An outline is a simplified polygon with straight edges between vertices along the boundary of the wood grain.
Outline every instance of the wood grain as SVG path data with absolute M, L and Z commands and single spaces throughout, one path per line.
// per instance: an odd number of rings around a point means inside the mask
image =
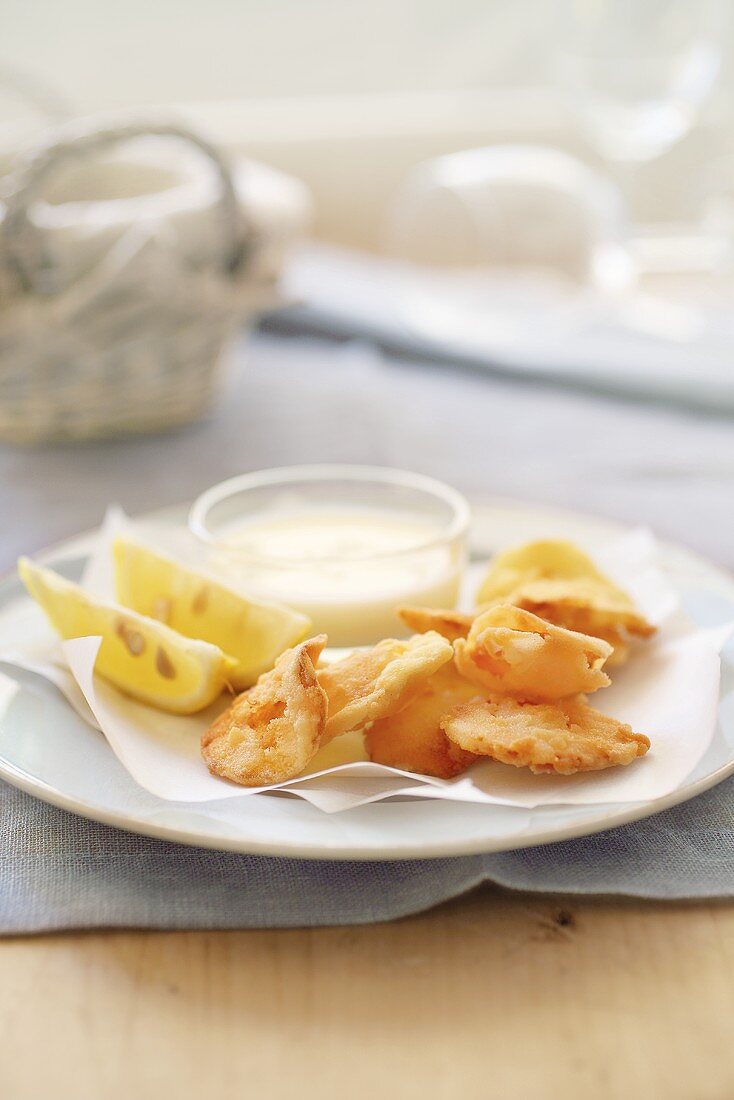
M 734 906 L 714 904 L 659 904 L 529 897 L 486 889 L 427 914 L 387 925 L 332 929 L 219 933 L 100 933 L 8 940 L 0 945 L 0 1095 L 6 1100 L 118 1100 L 232 1096 L 458 1098 L 489 1100 L 603 1100 L 644 1096 L 649 1100 L 727 1100 L 734 1096 Z

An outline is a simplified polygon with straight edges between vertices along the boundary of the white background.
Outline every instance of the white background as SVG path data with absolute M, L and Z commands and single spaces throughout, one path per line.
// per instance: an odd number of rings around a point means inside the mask
M 550 44 L 562 33 L 558 0 L 126 0 L 3 0 L 0 62 L 26 69 L 66 93 L 82 110 L 94 110 L 157 102 L 427 89 L 546 84 Z M 727 71 L 718 93 L 723 102 L 731 82 Z

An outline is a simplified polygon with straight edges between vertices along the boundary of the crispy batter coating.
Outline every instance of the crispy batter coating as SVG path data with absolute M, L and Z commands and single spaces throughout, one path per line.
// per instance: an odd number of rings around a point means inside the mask
M 412 630 L 416 633 L 424 633 L 432 629 L 451 642 L 467 636 L 476 615 L 452 610 L 445 610 L 403 605 L 397 608 L 397 613 L 400 619 Z
M 480 614 L 475 621 L 466 640 L 457 640 L 454 644 L 457 668 L 462 675 L 489 693 L 505 694 L 528 701 L 557 699 L 582 692 L 590 692 L 608 684 L 610 679 L 602 670 L 602 666 L 613 650 L 607 642 L 554 625 L 527 611 L 507 605 L 499 605 Z
M 547 578 L 524 582 L 511 592 L 504 601 L 516 602 L 515 596 L 522 600 L 522 606 L 537 613 L 544 609 L 565 619 L 561 625 L 572 624 L 603 627 L 609 626 L 623 629 L 632 635 L 644 637 L 652 635 L 656 629 L 637 611 L 628 597 L 619 595 L 604 583 L 591 578 L 578 578 L 562 579 Z
M 606 665 L 607 669 L 624 664 L 629 658 L 631 651 L 631 642 L 623 635 L 621 631 L 610 628 L 603 631 L 600 629 L 591 630 L 587 632 L 608 642 L 613 648 L 613 652 L 607 660 Z
M 560 579 L 591 578 L 602 582 L 619 596 L 628 597 L 600 572 L 590 557 L 574 544 L 565 540 L 538 540 L 511 548 L 495 556 L 477 594 L 477 603 L 489 602 L 507 596 L 522 583 L 542 579 Z
M 345 732 L 363 728 L 367 723 L 397 712 L 409 702 L 412 694 L 436 671 L 451 660 L 453 653 L 451 644 L 434 631 L 403 640 L 385 639 L 369 650 L 359 651 L 318 671 L 318 679 L 328 698 L 328 715 L 325 734 L 326 741 Z
M 324 734 L 327 714 L 327 697 L 317 678 L 315 666 L 327 640 L 326 635 L 320 635 L 282 653 L 271 671 L 261 675 L 255 686 L 239 695 L 202 737 L 201 753 L 211 773 L 245 786 L 259 786 L 282 782 L 300 774 L 318 750 Z
M 494 697 L 461 705 L 444 717 L 442 725 L 449 739 L 465 750 L 517 767 L 527 767 L 536 774 L 554 773 L 565 775 L 627 765 L 648 751 L 651 743 L 646 736 L 633 732 L 631 728 L 589 707 L 582 696 L 553 703 L 529 704 L 506 698 Z
M 478 594 L 478 602 L 485 607 L 507 602 L 530 611 L 555 624 L 608 641 L 615 649 L 609 660 L 609 665 L 622 664 L 630 654 L 629 637 L 649 637 L 657 629 L 639 613 L 630 597 L 597 569 L 591 559 L 571 543 L 558 540 L 547 540 L 527 544 L 498 555 L 493 562 Z
M 475 755 L 462 749 L 447 738 L 440 725 L 441 718 L 455 707 L 476 697 L 478 690 L 459 675 L 453 664 L 447 664 L 427 680 L 408 705 L 398 713 L 376 720 L 365 736 L 365 747 L 372 761 L 404 770 L 448 779 L 461 773 L 476 759 Z

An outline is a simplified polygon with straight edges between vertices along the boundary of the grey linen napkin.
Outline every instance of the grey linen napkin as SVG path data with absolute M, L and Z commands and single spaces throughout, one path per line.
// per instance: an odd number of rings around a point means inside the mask
M 247 371 L 211 420 L 180 434 L 22 452 L 0 447 L 0 513 L 14 517 L 2 533 L 0 567 L 10 568 L 16 556 L 98 523 L 108 501 L 118 500 L 130 514 L 189 498 L 216 481 L 247 470 L 299 462 L 363 462 L 409 467 L 452 483 L 468 493 L 534 500 L 653 525 L 660 534 L 733 565 L 729 512 L 734 445 L 730 419 L 598 397 L 557 387 L 521 386 L 497 378 L 390 359 L 364 347 L 260 336 L 247 346 Z M 580 840 L 504 854 L 451 859 L 361 864 L 244 857 L 151 840 L 95 824 L 43 804 L 0 783 L 0 933 L 95 927 L 210 928 L 316 926 L 385 920 L 421 911 L 488 881 L 523 890 L 632 895 L 653 898 L 724 897 L 734 895 L 734 779 L 694 801 L 646 821 Z
M 488 881 L 518 890 L 671 899 L 734 896 L 734 776 L 699 798 L 643 821 L 582 839 L 510 852 L 458 858 L 362 863 L 252 857 L 195 848 L 146 838 L 97 824 L 45 804 L 0 782 L 0 932 L 5 935 L 85 928 L 208 929 L 309 927 L 380 922 L 423 911 Z

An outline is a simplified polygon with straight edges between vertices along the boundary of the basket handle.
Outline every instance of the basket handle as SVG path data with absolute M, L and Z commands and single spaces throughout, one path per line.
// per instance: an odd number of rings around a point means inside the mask
M 194 132 L 179 124 L 167 122 L 137 122 L 101 128 L 75 124 L 54 131 L 53 140 L 37 148 L 29 154 L 24 165 L 8 180 L 9 194 L 6 200 L 6 214 L 0 225 L 2 259 L 11 265 L 23 285 L 28 289 L 31 281 L 27 272 L 22 241 L 29 227 L 26 215 L 29 205 L 38 197 L 52 172 L 64 163 L 141 136 L 157 136 L 178 138 L 198 148 L 214 165 L 217 170 L 220 192 L 218 201 L 223 249 L 222 268 L 228 273 L 236 272 L 245 257 L 247 233 L 238 203 L 230 167 L 216 147 Z

